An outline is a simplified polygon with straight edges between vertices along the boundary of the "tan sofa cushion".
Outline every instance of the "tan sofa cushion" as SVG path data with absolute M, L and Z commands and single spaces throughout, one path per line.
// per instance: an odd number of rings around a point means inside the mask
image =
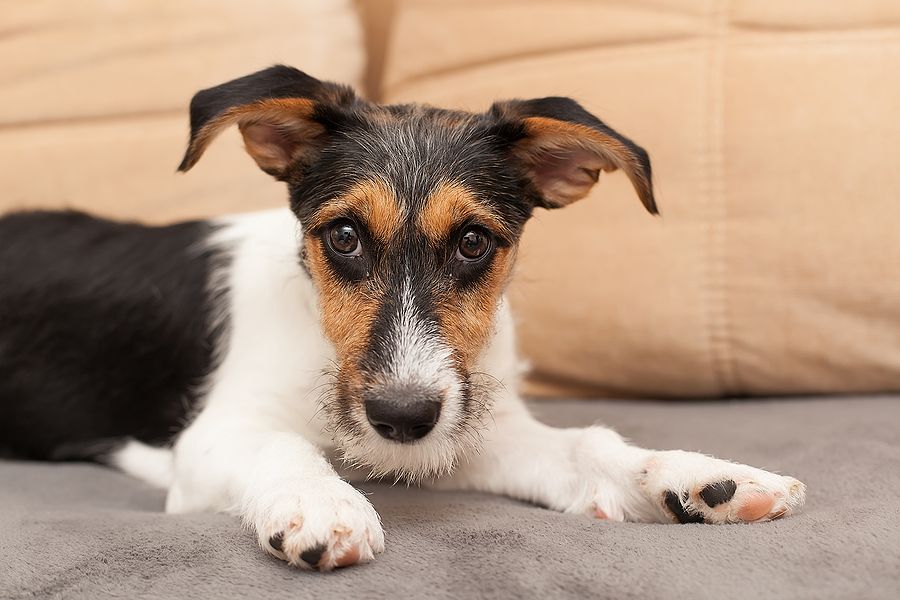
M 538 213 L 526 232 L 517 281 L 510 293 L 520 321 L 521 346 L 534 367 L 530 389 L 539 393 L 594 393 L 687 396 L 900 390 L 900 191 L 900 4 L 892 0 L 744 0 L 740 1 L 648 0 L 642 2 L 397 0 L 383 87 L 385 98 L 484 110 L 494 98 L 569 95 L 648 149 L 653 159 L 662 218 L 648 217 L 621 173 L 606 177 L 590 197 L 565 210 Z
M 73 206 L 112 216 L 162 221 L 252 209 L 286 202 L 284 188 L 261 172 L 244 153 L 237 132 L 226 134 L 189 175 L 176 175 L 175 170 L 183 152 L 188 130 L 187 104 L 195 91 L 280 62 L 292 63 L 316 76 L 359 84 L 364 58 L 361 29 L 351 0 L 283 0 L 250 4 L 237 0 L 193 0 L 185 2 L 83 0 L 77 2 L 0 0 L 4 31 L 0 41 L 0 209 Z

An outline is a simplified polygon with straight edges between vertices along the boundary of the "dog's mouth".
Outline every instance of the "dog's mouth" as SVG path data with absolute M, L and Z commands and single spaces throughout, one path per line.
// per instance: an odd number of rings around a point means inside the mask
M 323 408 L 340 458 L 349 466 L 367 471 L 370 478 L 392 477 L 414 482 L 450 474 L 463 457 L 479 451 L 484 420 L 489 410 L 490 386 L 478 384 L 479 376 L 455 378 L 452 385 L 443 384 L 430 386 L 419 383 L 371 382 L 353 389 L 348 386 L 337 385 L 330 396 L 323 401 Z

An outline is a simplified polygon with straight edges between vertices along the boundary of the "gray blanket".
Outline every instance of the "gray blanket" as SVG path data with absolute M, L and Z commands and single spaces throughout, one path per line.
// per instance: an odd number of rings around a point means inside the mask
M 644 446 L 698 450 L 796 476 L 809 485 L 808 506 L 802 515 L 771 523 L 733 526 L 621 524 L 559 514 L 512 500 L 476 494 L 442 493 L 373 484 L 365 486 L 384 521 L 388 550 L 372 564 L 324 574 L 297 571 L 265 556 L 233 517 L 211 514 L 167 516 L 162 513 L 164 494 L 114 471 L 86 464 L 56 465 L 0 461 L 0 598 L 300 598 L 353 600 L 359 598 L 656 598 L 729 600 L 900 598 L 900 397 L 845 398 L 662 404 L 647 402 L 554 402 L 535 405 L 538 416 L 553 424 L 574 425 L 603 421 Z

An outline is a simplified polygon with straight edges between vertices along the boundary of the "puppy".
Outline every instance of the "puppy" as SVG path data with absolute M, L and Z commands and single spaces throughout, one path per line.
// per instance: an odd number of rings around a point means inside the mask
M 646 151 L 566 97 L 503 101 L 480 115 L 415 105 L 378 105 L 358 98 L 351 90 L 284 66 L 277 66 L 197 93 L 190 104 L 191 136 L 180 170 L 190 170 L 219 133 L 236 124 L 257 166 L 289 187 L 289 209 L 157 227 L 111 222 L 74 212 L 23 212 L 0 219 L 0 447 L 21 457 L 52 460 L 93 459 L 167 488 L 167 512 L 225 511 L 239 516 L 254 530 L 264 551 L 297 567 L 324 570 L 368 561 L 385 548 L 382 526 L 370 502 L 343 477 L 390 476 L 444 489 L 469 489 L 511 496 L 556 510 L 616 521 L 723 523 L 766 521 L 789 514 L 803 505 L 805 486 L 795 479 L 697 454 L 636 448 L 607 428 L 556 429 L 532 419 L 516 392 L 517 365 L 511 314 L 503 296 L 524 224 L 536 208 L 557 209 L 585 197 L 603 171 L 622 170 L 648 212 L 657 213 Z

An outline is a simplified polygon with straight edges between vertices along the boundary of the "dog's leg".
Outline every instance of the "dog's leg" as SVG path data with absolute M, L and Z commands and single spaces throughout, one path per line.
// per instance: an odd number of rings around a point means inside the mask
M 464 459 L 451 477 L 435 482 L 436 487 L 477 490 L 500 494 L 540 504 L 559 511 L 585 514 L 604 519 L 646 522 L 697 522 L 720 523 L 770 520 L 789 514 L 803 506 L 806 487 L 795 479 L 695 453 L 676 451 L 655 451 L 632 446 L 612 430 L 602 427 L 576 428 L 554 428 L 536 421 L 513 390 L 519 369 L 516 358 L 512 316 L 505 302 L 499 311 L 495 336 L 482 358 L 480 370 L 491 374 L 506 387 L 497 394 L 491 418 L 486 420 L 482 433 L 483 445 L 479 452 Z
M 299 435 L 256 423 L 246 413 L 223 416 L 204 412 L 181 436 L 175 448 L 174 482 L 169 492 L 166 510 L 175 513 L 208 510 L 219 510 L 238 515 L 256 532 L 260 546 L 271 554 L 301 568 L 328 570 L 338 566 L 367 562 L 384 549 L 384 537 L 378 515 L 367 499 L 347 482 L 339 478 L 330 464 L 315 446 Z
M 472 489 L 506 495 L 540 504 L 559 511 L 584 514 L 603 519 L 645 522 L 700 522 L 711 523 L 752 522 L 776 519 L 797 510 L 804 502 L 805 486 L 796 479 L 690 452 L 649 450 L 629 445 L 614 431 L 601 427 L 563 429 L 550 427 L 533 419 L 517 399 L 509 398 L 498 404 L 493 422 L 484 434 L 484 445 L 479 454 L 462 463 L 453 476 L 436 484 L 442 488 Z

